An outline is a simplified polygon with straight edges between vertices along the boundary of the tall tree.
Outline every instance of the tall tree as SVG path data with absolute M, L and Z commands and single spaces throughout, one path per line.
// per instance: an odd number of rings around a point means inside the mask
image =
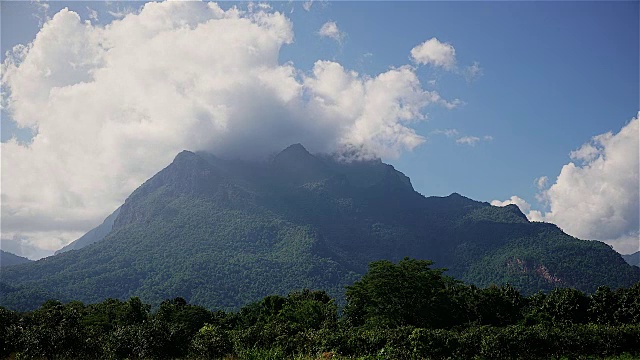
M 426 260 L 420 260 L 405 258 L 397 264 L 385 260 L 372 262 L 367 273 L 358 281 L 348 287 L 346 292 L 347 304 L 344 311 L 347 318 L 354 326 L 366 325 L 387 327 L 392 328 L 406 325 L 431 328 L 443 326 L 449 322 L 451 304 L 446 297 L 446 290 L 456 284 L 455 280 L 443 275 L 444 269 L 432 269 L 433 262 Z

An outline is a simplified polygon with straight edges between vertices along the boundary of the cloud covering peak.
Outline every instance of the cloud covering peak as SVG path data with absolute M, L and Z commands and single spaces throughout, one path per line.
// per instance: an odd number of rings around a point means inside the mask
M 304 143 L 311 151 L 334 152 L 346 148 L 361 148 L 364 154 L 394 158 L 425 141 L 411 126 L 412 122 L 424 120 L 423 109 L 431 104 L 452 108 L 460 102 L 444 100 L 437 92 L 423 90 L 412 66 L 400 66 L 372 76 L 356 73 L 333 61 L 316 61 L 310 73 L 301 72 L 293 63 L 280 64 L 278 60 L 281 48 L 294 41 L 293 24 L 284 14 L 259 6 L 244 11 L 234 7 L 225 11 L 214 3 L 173 1 L 146 4 L 137 12 L 128 13 L 104 26 L 82 20 L 77 13 L 64 8 L 45 23 L 32 43 L 14 48 L 2 65 L 3 106 L 19 126 L 33 128 L 36 134 L 30 144 L 22 144 L 14 139 L 2 144 L 2 247 L 37 258 L 29 249 L 52 252 L 81 235 L 121 204 L 129 193 L 168 163 L 182 149 L 209 151 L 225 157 L 264 157 L 293 143 Z

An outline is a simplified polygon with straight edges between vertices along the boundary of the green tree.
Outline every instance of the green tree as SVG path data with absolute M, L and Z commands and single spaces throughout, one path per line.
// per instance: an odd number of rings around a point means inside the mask
M 619 307 L 618 296 L 608 286 L 600 286 L 594 293 L 589 296 L 589 304 L 588 313 L 590 322 L 600 324 L 611 325 L 617 323 L 615 314 Z
M 344 311 L 345 316 L 352 325 L 357 326 L 367 325 L 393 328 L 401 326 L 410 326 L 432 328 L 445 326 L 451 322 L 450 315 L 451 305 L 446 296 L 446 290 L 457 283 L 451 278 L 443 275 L 444 269 L 431 269 L 432 261 L 405 258 L 397 264 L 385 260 L 372 262 L 367 273 L 358 281 L 348 287 L 346 292 L 347 304 Z
M 584 293 L 578 290 L 570 288 L 556 288 L 548 294 L 543 305 L 543 310 L 549 317 L 554 324 L 572 323 L 577 324 L 586 323 L 588 319 L 588 314 L 589 300 Z
M 623 323 L 630 324 L 640 324 L 640 281 L 628 288 L 620 288 L 615 291 L 619 306 L 616 310 L 614 316 L 617 322 L 623 324 Z
M 164 324 L 169 329 L 169 342 L 167 345 L 168 356 L 177 358 L 183 357 L 187 354 L 189 345 L 191 340 L 206 323 L 211 322 L 213 318 L 211 312 L 199 306 L 190 305 L 182 298 L 178 297 L 171 300 L 166 300 L 162 302 L 159 308 L 153 317 L 153 319 Z
M 87 337 L 85 329 L 81 322 L 81 318 L 84 306 L 81 302 L 74 302 L 64 305 L 56 300 L 49 300 L 44 303 L 41 308 L 26 315 L 19 325 L 22 329 L 19 334 L 18 345 L 21 355 L 30 358 L 39 358 L 58 359 L 87 357 L 90 352 L 85 341 Z
M 19 337 L 17 324 L 19 320 L 18 314 L 3 307 L 0 307 L 0 358 L 9 358 L 9 356 L 17 350 L 16 345 L 16 341 Z
M 521 312 L 524 305 L 524 299 L 516 289 L 509 285 L 505 285 L 500 287 L 494 285 L 480 290 L 477 299 L 478 319 L 480 324 L 487 325 L 502 326 L 515 324 L 520 320 L 522 316 Z
M 213 324 L 207 324 L 202 327 L 194 337 L 191 346 L 191 353 L 195 358 L 206 359 L 215 359 L 222 358 L 233 351 L 233 345 L 228 331 L 220 326 Z

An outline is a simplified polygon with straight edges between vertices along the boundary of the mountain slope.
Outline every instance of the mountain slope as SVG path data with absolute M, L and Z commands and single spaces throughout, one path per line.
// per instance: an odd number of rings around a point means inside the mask
M 32 262 L 30 259 L 16 255 L 12 253 L 1 250 L 0 251 L 0 267 L 15 265 Z
M 560 286 L 570 286 L 591 292 L 599 285 L 628 286 L 640 279 L 640 270 L 630 266 L 604 243 L 574 239 L 551 224 L 532 223 L 514 206 L 499 208 L 454 194 L 447 197 L 425 197 L 414 191 L 409 179 L 391 166 L 378 161 L 338 162 L 327 156 L 313 156 L 298 144 L 286 149 L 265 164 L 223 160 L 212 155 L 185 151 L 177 155 L 173 162 L 134 191 L 121 207 L 110 232 L 103 240 L 77 251 L 67 252 L 21 267 L 20 272 L 2 268 L 2 279 L 10 286 L 21 284 L 21 290 L 0 292 L 0 304 L 21 309 L 31 306 L 23 301 L 25 288 L 44 290 L 65 298 L 93 302 L 109 297 L 122 298 L 136 296 L 153 303 L 180 295 L 191 303 L 214 308 L 232 309 L 270 294 L 285 294 L 294 289 L 306 288 L 323 289 L 340 298 L 345 287 L 364 273 L 369 262 L 380 259 L 399 260 L 406 256 L 434 260 L 437 266 L 448 267 L 450 275 L 481 285 L 509 282 L 528 293 Z

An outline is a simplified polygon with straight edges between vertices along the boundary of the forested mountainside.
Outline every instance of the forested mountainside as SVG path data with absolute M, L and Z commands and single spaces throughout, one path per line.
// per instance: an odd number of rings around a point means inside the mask
M 147 181 L 130 195 L 113 220 L 112 228 L 103 239 L 78 250 L 69 251 L 29 264 L 1 269 L 0 305 L 15 309 L 33 309 L 40 305 L 43 297 L 51 296 L 63 300 L 78 300 L 92 304 L 108 298 L 127 299 L 134 295 L 151 304 L 179 296 L 191 303 L 213 309 L 234 309 L 272 294 L 285 294 L 301 288 L 323 289 L 340 301 L 344 298 L 344 288 L 365 274 L 368 262 L 382 259 L 397 261 L 407 256 L 433 260 L 438 267 L 448 268 L 449 275 L 480 286 L 509 283 L 526 294 L 558 287 L 572 287 L 589 293 L 601 285 L 613 287 L 630 286 L 640 279 L 640 269 L 629 265 L 605 243 L 575 239 L 549 223 L 530 223 L 516 206 L 496 207 L 455 194 L 445 197 L 425 197 L 414 190 L 408 177 L 380 160 L 341 162 L 324 155 L 312 155 L 300 144 L 289 147 L 267 162 L 259 163 L 225 160 L 206 153 L 181 152 L 170 165 Z

